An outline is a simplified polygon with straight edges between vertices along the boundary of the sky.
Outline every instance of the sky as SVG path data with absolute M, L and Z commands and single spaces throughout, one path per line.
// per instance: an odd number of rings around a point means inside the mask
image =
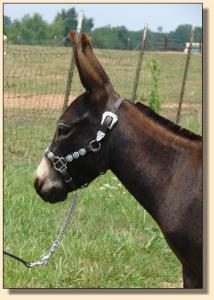
M 126 3 L 118 4 L 74 4 L 43 4 L 39 3 L 35 4 L 14 4 L 4 4 L 4 15 L 10 17 L 12 21 L 15 19 L 21 19 L 25 14 L 33 15 L 34 13 L 38 13 L 50 24 L 53 20 L 57 13 L 64 9 L 66 10 L 70 8 L 74 7 L 79 15 L 81 10 L 83 10 L 86 17 L 94 19 L 94 28 L 96 28 L 108 25 L 115 26 L 125 26 L 127 29 L 136 31 L 143 29 L 146 22 L 150 30 L 157 31 L 158 26 L 162 26 L 164 32 L 169 32 L 175 30 L 178 25 L 183 24 L 189 24 L 202 27 L 202 4 L 144 4 L 124 4 Z

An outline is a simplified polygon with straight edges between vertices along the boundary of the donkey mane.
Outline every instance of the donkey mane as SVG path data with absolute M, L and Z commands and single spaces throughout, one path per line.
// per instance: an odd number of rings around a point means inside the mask
M 169 130 L 177 135 L 181 136 L 193 141 L 201 141 L 202 139 L 203 138 L 199 135 L 193 133 L 186 129 L 185 129 L 169 120 L 159 115 L 152 110 L 147 106 L 140 102 L 137 102 L 136 105 L 137 108 L 147 116 L 151 118 L 156 122 Z
M 70 37 L 73 43 L 73 52 L 80 79 L 85 91 L 71 107 L 61 115 L 60 122 L 66 124 L 68 120 L 74 120 L 75 128 L 69 129 L 69 133 L 57 129 L 50 147 L 54 152 L 47 150 L 37 170 L 34 184 L 37 192 L 47 202 L 54 203 L 65 200 L 69 193 L 88 185 L 96 178 L 110 169 L 125 187 L 148 212 L 162 231 L 165 239 L 169 246 L 180 261 L 182 265 L 184 288 L 203 288 L 203 231 L 202 158 L 201 144 L 202 137 L 186 130 L 154 112 L 148 107 L 140 102 L 136 104 L 123 98 L 115 91 L 110 79 L 95 55 L 87 35 L 83 33 L 78 40 L 77 33 L 70 33 Z M 109 115 L 115 117 L 109 113 L 115 114 L 119 108 L 121 103 L 123 103 L 118 115 L 119 126 L 114 130 L 114 117 L 110 123 Z M 106 132 L 113 129 L 113 134 L 103 142 Z M 83 120 L 87 114 L 87 121 L 78 125 L 76 117 Z M 100 123 L 102 117 L 104 122 Z M 71 149 L 76 149 L 71 153 Z

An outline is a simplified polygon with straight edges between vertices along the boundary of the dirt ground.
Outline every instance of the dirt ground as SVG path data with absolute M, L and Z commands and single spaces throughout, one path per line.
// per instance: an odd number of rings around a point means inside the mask
M 35 109 L 56 109 L 61 108 L 63 107 L 64 99 L 64 95 L 60 94 L 55 94 L 35 95 L 24 94 L 12 93 L 4 93 L 4 107 L 7 108 L 23 108 L 28 109 L 26 108 Z M 74 96 L 70 96 L 69 99 L 69 103 L 71 103 L 75 98 Z
M 17 108 L 44 109 L 56 109 L 61 108 L 63 107 L 64 99 L 64 95 L 60 94 L 56 94 L 34 95 L 23 94 L 13 93 L 5 93 L 4 96 L 4 107 L 7 108 Z M 199 103 L 185 103 L 185 101 L 184 100 L 182 107 L 184 109 L 200 109 L 201 104 Z M 166 103 L 162 105 L 163 110 L 164 109 L 175 109 L 178 107 L 178 103 L 172 102 L 168 103 Z M 76 97 L 71 95 L 69 98 L 69 103 L 71 103 Z

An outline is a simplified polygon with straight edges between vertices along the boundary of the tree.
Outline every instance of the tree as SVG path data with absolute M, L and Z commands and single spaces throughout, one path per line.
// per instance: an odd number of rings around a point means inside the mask
M 88 18 L 84 17 L 83 19 L 82 28 L 82 32 L 86 32 L 87 33 L 91 32 L 92 28 L 93 30 L 94 24 L 94 20 L 92 18 Z
M 16 43 L 37 44 L 44 41 L 51 44 L 58 42 L 64 39 L 64 45 L 68 46 L 72 45 L 68 37 L 67 37 L 70 31 L 75 31 L 78 23 L 78 16 L 75 7 L 67 10 L 63 9 L 56 16 L 53 22 L 50 24 L 43 20 L 39 14 L 35 14 L 32 16 L 26 15 L 20 20 L 16 20 L 12 22 L 8 16 L 4 16 L 4 34 L 6 34 L 11 43 Z M 93 39 L 93 45 L 98 48 L 131 50 L 139 48 L 142 38 L 143 30 L 137 31 L 130 31 L 124 26 L 113 27 L 109 25 L 103 27 L 97 28 L 93 30 L 94 24 L 94 19 L 84 17 L 82 27 L 82 31 L 85 32 L 90 33 Z M 172 44 L 180 43 L 179 49 L 184 49 L 185 45 L 189 40 L 190 33 L 192 29 L 192 25 L 188 24 L 178 25 L 175 31 L 170 32 L 168 35 L 168 42 Z M 159 32 L 154 32 L 148 29 L 146 38 L 145 49 L 148 50 L 164 50 L 165 33 L 161 32 L 163 28 L 160 25 L 158 28 Z M 194 42 L 202 42 L 202 27 L 195 27 L 195 33 Z
M 32 43 L 43 41 L 46 41 L 48 38 L 48 26 L 47 22 L 42 19 L 42 16 L 36 13 L 31 17 L 27 16 L 23 18 L 22 23 L 24 30 L 24 31 L 26 34 L 26 38 L 27 38 L 32 41 Z
M 63 18 L 59 17 L 60 18 L 55 19 L 49 27 L 50 31 L 49 32 L 49 36 L 50 40 L 57 42 L 58 42 L 63 39 L 64 35 L 64 22 Z
M 127 49 L 128 47 L 128 37 L 129 39 L 129 48 L 130 46 L 130 39 L 129 32 L 126 28 L 125 26 L 112 27 L 109 25 L 104 27 L 98 28 L 92 31 L 91 34 L 93 38 L 93 44 L 94 46 L 99 48 L 114 49 Z
M 179 43 L 183 44 L 183 50 L 185 47 L 186 42 L 189 42 L 190 36 L 190 34 L 192 30 L 192 25 L 188 24 L 183 24 L 185 25 L 179 25 L 174 32 L 170 32 L 168 36 L 168 41 L 174 43 Z M 195 27 L 194 42 L 200 43 L 202 40 L 202 28 L 200 27 Z
M 10 26 L 11 24 L 11 20 L 8 16 L 4 16 L 3 20 L 4 18 L 4 30 Z
M 64 34 L 63 35 L 62 37 L 66 37 L 70 31 L 72 31 L 76 30 L 77 24 L 77 14 L 75 8 L 72 8 L 68 10 L 67 11 L 63 9 L 62 10 L 60 13 L 58 13 L 53 22 L 52 26 L 52 35 L 54 32 L 53 28 L 57 28 L 57 32 L 60 33 Z M 70 46 L 70 39 L 67 37 L 64 42 L 65 47 L 66 46 Z
M 178 42 L 184 43 L 184 44 L 189 41 L 190 33 L 192 29 L 192 25 L 188 24 L 183 24 L 178 26 L 175 31 L 171 32 L 170 32 L 168 36 L 169 40 L 172 40 Z
M 202 41 L 202 28 L 200 27 L 195 27 L 195 31 L 194 42 L 201 43 Z
M 76 12 L 75 8 L 72 8 L 68 10 L 67 11 L 63 9 L 60 13 L 58 13 L 53 22 L 51 25 L 51 35 L 52 37 L 56 36 L 58 40 L 63 38 L 67 36 L 70 31 L 75 31 L 77 26 L 78 20 L 77 12 Z M 90 33 L 94 25 L 94 22 L 92 18 L 88 18 L 84 17 L 83 20 L 82 27 L 82 31 Z M 66 38 L 64 44 L 64 45 L 69 46 L 71 45 L 69 38 Z
M 48 37 L 48 24 L 44 21 L 40 15 L 36 13 L 31 18 L 29 15 L 25 15 L 19 22 L 19 20 L 15 20 L 10 26 L 8 32 L 8 37 L 13 43 L 17 43 L 34 44 L 42 41 L 46 41 Z
M 158 26 L 157 29 L 158 32 L 163 32 L 163 26 Z
M 8 37 L 8 40 L 12 43 L 16 43 L 14 44 L 18 43 L 19 45 L 20 41 L 20 38 L 22 30 L 21 26 L 21 22 L 18 20 L 14 20 L 10 26 L 11 27 L 8 27 L 7 31 L 5 30 Z

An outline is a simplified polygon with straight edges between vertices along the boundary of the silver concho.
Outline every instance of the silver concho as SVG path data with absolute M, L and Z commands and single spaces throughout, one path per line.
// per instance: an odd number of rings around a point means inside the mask
M 51 152 L 50 151 L 47 155 L 47 156 L 49 159 L 53 157 L 54 154 Z
M 66 161 L 71 162 L 73 159 L 73 157 L 70 153 L 68 156 L 67 154 Z
M 74 152 L 73 154 L 73 158 L 76 159 L 80 158 L 79 157 L 79 152 Z
M 86 154 L 86 150 L 83 148 L 82 147 L 79 151 L 79 155 L 84 156 Z

